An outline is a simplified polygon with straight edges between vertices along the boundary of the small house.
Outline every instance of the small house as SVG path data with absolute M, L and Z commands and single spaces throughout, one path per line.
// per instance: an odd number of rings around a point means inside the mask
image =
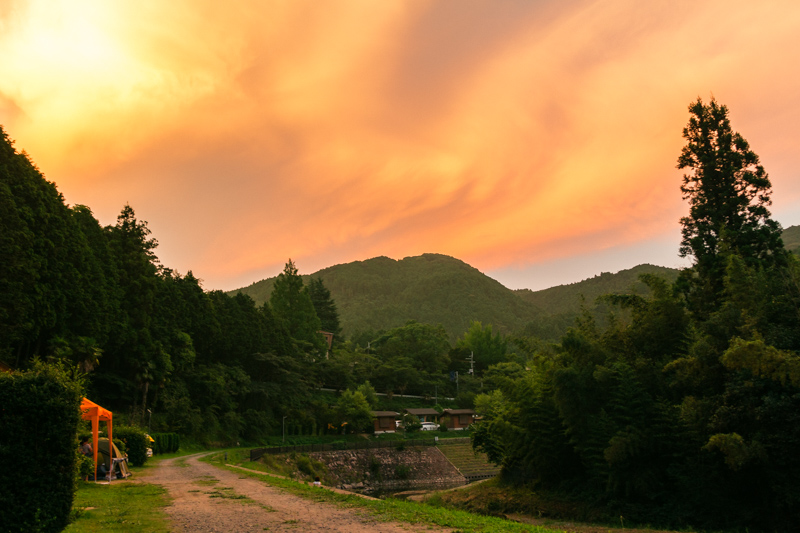
M 373 411 L 374 434 L 391 433 L 396 433 L 396 420 L 399 416 L 399 413 L 391 411 Z
M 445 409 L 440 416 L 444 417 L 448 417 L 449 419 L 447 426 L 449 430 L 463 430 L 468 428 L 473 422 L 476 412 L 471 409 Z
M 439 423 L 439 412 L 432 408 L 408 408 L 404 411 L 410 415 L 416 416 L 420 422 L 430 422 Z

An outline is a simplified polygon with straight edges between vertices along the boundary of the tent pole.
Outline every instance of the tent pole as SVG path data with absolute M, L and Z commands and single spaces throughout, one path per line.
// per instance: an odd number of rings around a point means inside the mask
M 112 419 L 110 415 L 107 422 L 109 443 L 110 470 L 109 477 L 109 482 L 110 482 L 115 471 L 114 458 L 113 451 L 112 428 Z
M 94 465 L 95 469 L 94 474 L 94 481 L 97 482 L 97 468 L 98 446 L 98 441 L 99 419 L 98 411 L 95 407 L 93 410 L 91 419 L 92 423 L 93 445 L 93 449 Z

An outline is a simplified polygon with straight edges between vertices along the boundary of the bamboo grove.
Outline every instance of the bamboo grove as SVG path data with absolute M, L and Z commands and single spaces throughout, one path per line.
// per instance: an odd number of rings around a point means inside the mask
M 486 416 L 473 443 L 502 466 L 508 480 L 602 504 L 611 516 L 623 516 L 633 521 L 685 526 L 789 531 L 800 522 L 800 301 L 800 273 L 797 260 L 783 249 L 779 225 L 769 217 L 770 182 L 755 153 L 741 135 L 732 131 L 726 106 L 698 101 L 690 106 L 690 121 L 683 133 L 686 142 L 677 166 L 685 171 L 682 189 L 691 211 L 682 221 L 683 239 L 681 253 L 694 259 L 694 267 L 684 270 L 674 284 L 654 276 L 643 277 L 651 296 L 621 295 L 603 297 L 615 309 L 607 327 L 599 328 L 592 316 L 585 316 L 556 345 L 531 352 L 525 377 L 476 400 Z

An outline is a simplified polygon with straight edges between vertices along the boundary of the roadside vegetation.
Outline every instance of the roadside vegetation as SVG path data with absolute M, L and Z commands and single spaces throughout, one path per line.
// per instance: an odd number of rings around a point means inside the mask
M 157 458 L 149 460 L 146 465 L 138 467 L 130 467 L 133 477 L 126 480 L 119 480 L 108 483 L 97 483 L 90 481 L 78 481 L 69 526 L 64 530 L 68 533 L 75 533 L 122 530 L 132 532 L 167 532 L 171 530 L 167 517 L 163 510 L 171 502 L 164 488 L 138 479 L 143 474 L 156 467 L 161 460 L 192 454 L 198 451 L 194 446 L 188 446 L 179 452 L 161 455 Z
M 414 524 L 422 524 L 452 528 L 465 532 L 520 532 L 553 533 L 557 530 L 517 523 L 500 518 L 480 515 L 463 511 L 431 506 L 426 504 L 394 499 L 379 500 L 367 499 L 351 494 L 344 494 L 317 488 L 302 482 L 256 473 L 222 465 L 220 453 L 208 458 L 211 463 L 230 470 L 240 475 L 245 475 L 286 491 L 292 494 L 314 501 L 331 503 L 347 508 L 358 508 L 373 518 L 380 521 L 396 521 Z M 259 468 L 259 464 L 245 461 L 240 466 L 253 469 Z M 229 460 L 235 458 L 231 453 Z
M 65 531 L 69 533 L 122 530 L 133 532 L 163 532 L 171 531 L 167 517 L 163 510 L 171 502 L 164 487 L 148 483 L 140 478 L 150 470 L 156 468 L 161 461 L 209 451 L 207 448 L 191 443 L 185 443 L 178 452 L 165 454 L 149 459 L 144 466 L 130 466 L 133 477 L 126 480 L 119 480 L 108 483 L 97 483 L 90 481 L 78 481 L 69 525 Z
M 121 481 L 108 484 L 97 484 L 89 482 L 82 482 L 77 490 L 70 523 L 65 530 L 68 533 L 76 533 L 110 531 L 143 532 L 167 532 L 171 531 L 166 515 L 162 510 L 170 503 L 165 490 L 159 486 L 145 483 L 126 481 Z

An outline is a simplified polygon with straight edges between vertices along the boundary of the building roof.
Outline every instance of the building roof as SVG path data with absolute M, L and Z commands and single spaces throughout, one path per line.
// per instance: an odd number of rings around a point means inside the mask
M 437 416 L 441 413 L 432 408 L 408 408 L 404 410 L 410 414 L 415 416 L 426 415 L 432 415 Z
M 475 411 L 472 409 L 445 409 L 442 414 L 457 415 L 467 414 L 474 415 Z
M 374 417 L 398 417 L 399 413 L 392 411 L 373 411 L 372 413 Z

